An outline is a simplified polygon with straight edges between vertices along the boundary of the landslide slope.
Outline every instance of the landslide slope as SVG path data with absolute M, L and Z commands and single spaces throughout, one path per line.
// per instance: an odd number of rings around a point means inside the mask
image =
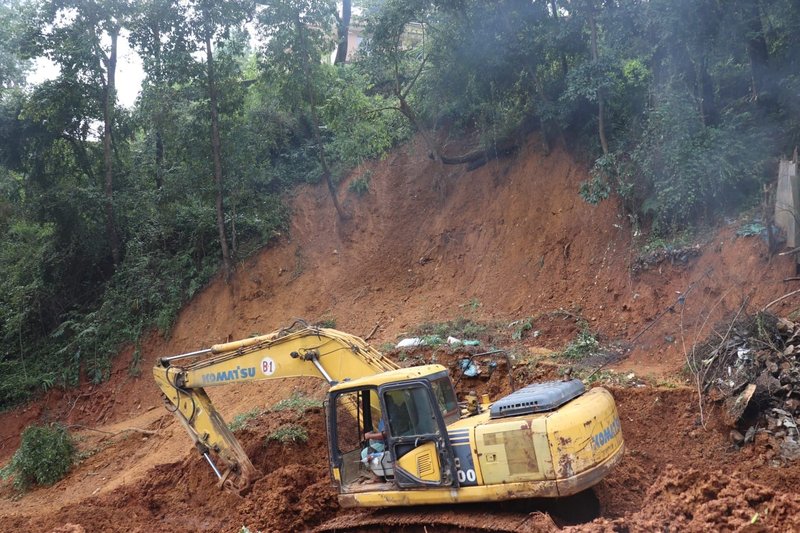
M 67 478 L 51 488 L 36 490 L 17 500 L 7 487 L 0 494 L 0 526 L 46 530 L 69 523 L 88 531 L 129 530 L 236 530 L 244 520 L 259 528 L 273 515 L 270 506 L 305 513 L 299 523 L 283 516 L 273 527 L 294 529 L 313 525 L 336 511 L 325 475 L 324 434 L 318 430 L 308 451 L 274 449 L 261 459 L 261 467 L 270 474 L 262 482 L 266 507 L 229 500 L 207 490 L 212 478 L 193 452 L 182 429 L 165 413 L 148 372 L 156 357 L 204 347 L 217 342 L 271 331 L 299 317 L 313 321 L 334 320 L 337 328 L 364 336 L 379 324 L 372 342 L 377 346 L 425 322 L 440 322 L 462 316 L 483 321 L 509 321 L 563 311 L 583 317 L 606 340 L 634 341 L 620 367 L 644 374 L 672 374 L 684 364 L 683 340 L 691 345 L 700 326 L 747 301 L 761 305 L 796 287 L 782 279 L 794 273 L 790 258 L 769 257 L 759 238 L 736 238 L 734 225 L 709 234 L 691 254 L 656 257 L 641 268 L 631 268 L 639 253 L 630 225 L 613 200 L 591 207 L 577 195 L 579 183 L 587 178 L 587 170 L 559 146 L 546 156 L 533 138 L 519 153 L 469 172 L 460 167 L 442 167 L 427 158 L 421 146 L 412 144 L 352 172 L 350 180 L 369 173 L 369 192 L 362 197 L 348 191 L 346 182 L 339 189 L 351 219 L 338 221 L 324 186 L 303 186 L 295 192 L 291 230 L 279 243 L 240 263 L 230 285 L 216 279 L 183 310 L 168 340 L 154 333 L 143 341 L 140 362 L 129 348 L 117 358 L 110 382 L 73 391 L 56 391 L 21 409 L 0 415 L 0 461 L 5 461 L 17 446 L 20 429 L 33 420 L 62 420 L 74 426 L 86 457 Z M 222 412 L 230 415 L 270 405 L 297 390 L 322 399 L 325 387 L 313 380 L 257 384 L 212 390 L 212 397 Z M 544 347 L 559 348 L 576 329 L 545 332 L 539 340 Z M 797 306 L 790 297 L 773 309 L 779 311 Z

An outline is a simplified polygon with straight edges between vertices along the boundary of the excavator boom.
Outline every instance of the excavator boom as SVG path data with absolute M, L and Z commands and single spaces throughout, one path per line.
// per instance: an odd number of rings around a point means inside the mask
M 283 329 L 265 335 L 217 345 L 207 349 L 159 359 L 153 370 L 155 380 L 162 392 L 167 409 L 175 414 L 194 442 L 195 446 L 213 468 L 223 488 L 242 494 L 248 491 L 252 483 L 260 475 L 216 409 L 205 391 L 205 387 L 288 377 L 313 377 L 323 379 L 330 385 L 346 380 L 359 378 L 397 369 L 397 365 L 357 337 L 328 328 L 304 327 L 295 331 Z M 211 450 L 223 464 L 216 464 L 210 455 Z

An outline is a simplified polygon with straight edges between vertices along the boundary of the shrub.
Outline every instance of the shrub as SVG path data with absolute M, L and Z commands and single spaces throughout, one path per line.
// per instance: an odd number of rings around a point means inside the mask
M 572 359 L 580 359 L 590 354 L 599 348 L 599 342 L 593 332 L 589 329 L 588 325 L 583 324 L 583 327 L 576 337 L 565 349 L 562 354 L 564 357 Z
M 250 410 L 236 415 L 230 423 L 228 423 L 228 428 L 232 431 L 238 431 L 248 426 L 248 422 L 262 415 L 265 411 L 259 408 L 254 408 Z
M 306 429 L 301 426 L 292 424 L 280 428 L 271 433 L 266 437 L 266 441 L 268 442 L 273 440 L 282 443 L 295 442 L 307 442 L 308 436 Z
M 369 187 L 371 175 L 371 172 L 368 171 L 363 174 L 351 182 L 348 188 L 349 191 L 354 193 L 359 196 L 362 196 L 369 192 Z
M 56 424 L 42 426 L 32 425 L 23 430 L 20 446 L 9 463 L 0 472 L 4 480 L 13 477 L 13 486 L 19 490 L 24 491 L 32 485 L 51 485 L 63 478 L 67 473 L 72 465 L 75 454 L 75 446 L 69 433 L 64 425 Z
M 277 412 L 281 411 L 292 410 L 299 414 L 301 414 L 310 409 L 320 408 L 324 405 L 321 401 L 306 397 L 298 393 L 294 393 L 291 397 L 279 401 L 269 410 L 272 412 Z
M 336 327 L 336 319 L 332 317 L 324 318 L 318 321 L 313 324 L 314 327 L 332 329 Z
M 532 330 L 533 326 L 532 319 L 527 317 L 526 319 L 518 321 L 515 325 L 515 329 L 512 335 L 512 339 L 517 341 L 522 340 L 526 332 Z

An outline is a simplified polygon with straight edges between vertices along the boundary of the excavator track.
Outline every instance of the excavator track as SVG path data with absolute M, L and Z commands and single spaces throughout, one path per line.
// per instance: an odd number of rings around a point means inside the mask
M 487 531 L 509 533 L 554 531 L 559 528 L 548 514 L 537 511 L 530 513 L 519 512 L 515 513 L 474 512 L 467 508 L 460 510 L 450 508 L 444 509 L 397 509 L 376 511 L 363 513 L 353 513 L 336 517 L 317 527 L 314 531 L 320 533 L 404 531 L 455 531 L 459 530 L 470 531 Z
M 510 533 L 558 531 L 562 527 L 590 522 L 601 515 L 601 505 L 595 490 L 591 489 L 571 496 L 555 499 L 527 499 L 490 503 L 441 505 L 407 508 L 398 507 L 368 510 L 355 510 L 338 516 L 318 526 L 314 531 L 319 533 L 348 532 L 391 532 L 402 531 L 409 532 L 488 531 Z

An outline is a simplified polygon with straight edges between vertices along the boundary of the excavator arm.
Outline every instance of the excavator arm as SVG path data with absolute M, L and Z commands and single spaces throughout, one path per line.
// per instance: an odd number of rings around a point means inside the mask
M 216 410 L 206 392 L 205 387 L 272 379 L 295 377 L 314 377 L 324 379 L 329 385 L 396 369 L 397 365 L 372 348 L 360 338 L 332 329 L 305 326 L 298 330 L 282 329 L 266 335 L 215 345 L 207 349 L 174 356 L 160 358 L 153 370 L 155 380 L 162 392 L 167 409 L 173 413 L 189 434 L 198 450 L 210 464 L 218 477 L 221 488 L 240 494 L 246 493 L 261 475 L 252 463 L 222 417 Z

